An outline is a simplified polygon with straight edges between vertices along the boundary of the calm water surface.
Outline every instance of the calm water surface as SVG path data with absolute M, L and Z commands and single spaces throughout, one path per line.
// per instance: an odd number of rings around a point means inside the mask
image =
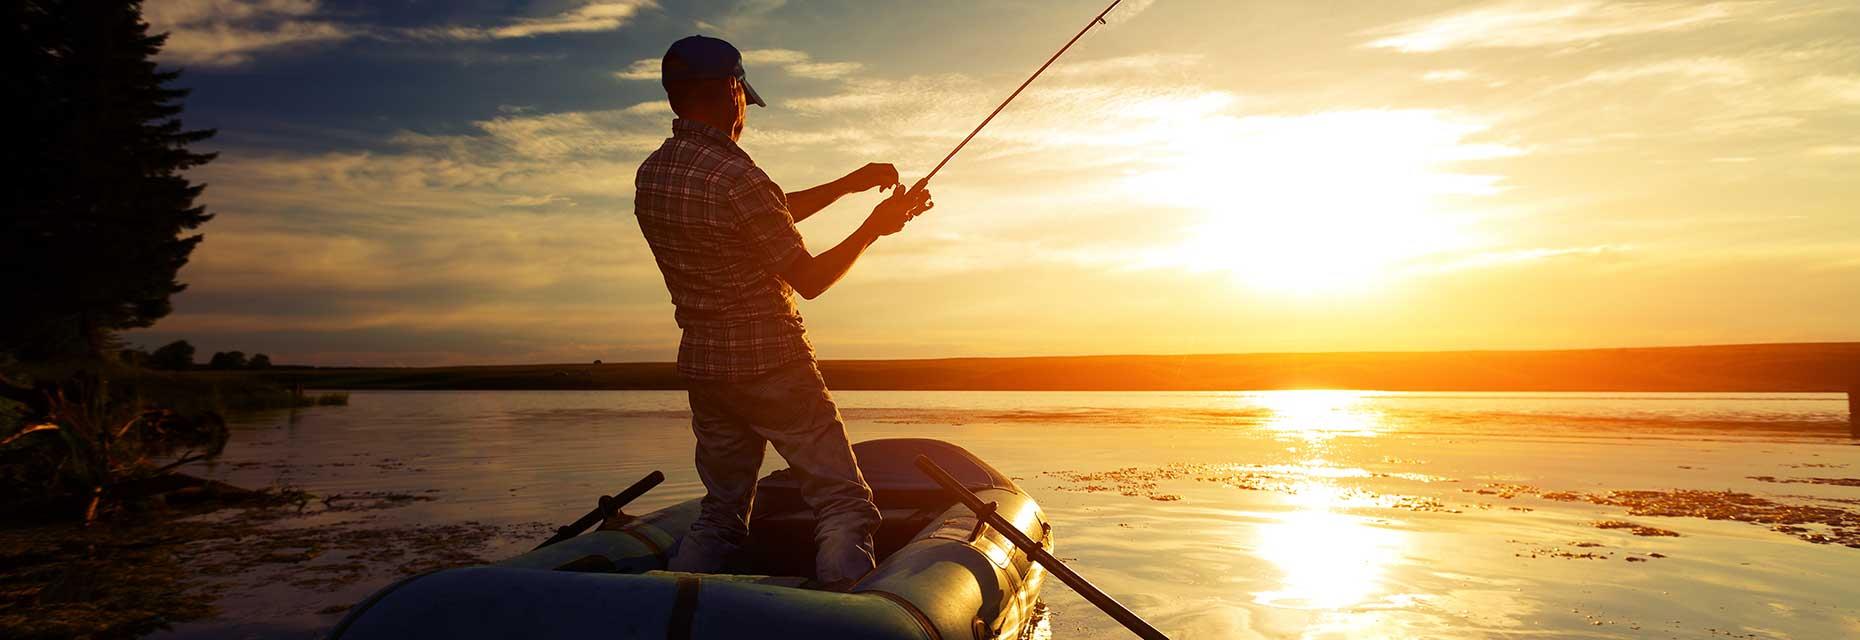
M 1843 397 L 1824 394 L 1403 394 L 1314 391 L 1253 393 L 837 392 L 853 438 L 932 437 L 959 443 L 1023 482 L 1055 521 L 1059 555 L 1176 638 L 1460 638 L 1489 637 L 1860 638 L 1860 549 L 1809 542 L 1817 524 L 1795 534 L 1737 520 L 1629 515 L 1628 506 L 1543 498 L 1544 492 L 1730 490 L 1789 505 L 1860 512 L 1860 487 L 1785 480 L 1860 478 L 1860 448 L 1849 438 Z M 628 510 L 643 512 L 699 496 L 683 395 L 675 392 L 518 392 L 356 392 L 349 405 L 241 419 L 229 450 L 208 474 L 247 486 L 287 483 L 321 495 L 387 490 L 436 498 L 358 516 L 366 526 L 423 523 L 560 524 L 654 468 L 669 479 Z M 340 618 L 326 608 L 351 603 L 393 578 L 388 573 L 336 590 L 301 591 L 254 578 L 222 599 L 223 618 L 178 628 L 179 636 L 316 635 Z M 1057 583 L 1049 581 L 1047 633 L 1060 639 L 1125 637 L 1112 621 Z M 1593 525 L 1614 519 L 1679 533 L 1655 538 Z M 537 542 L 512 536 L 481 550 L 485 558 L 512 555 Z M 771 450 L 766 471 L 784 466 Z

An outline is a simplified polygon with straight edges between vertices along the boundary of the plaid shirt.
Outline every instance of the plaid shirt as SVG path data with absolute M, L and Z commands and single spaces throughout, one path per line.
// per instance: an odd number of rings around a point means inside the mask
M 669 289 L 678 325 L 684 330 L 678 356 L 678 371 L 692 379 L 732 381 L 750 379 L 788 363 L 814 357 L 790 286 L 775 274 L 806 251 L 782 191 L 724 131 L 692 120 L 675 119 L 672 136 L 640 165 L 636 179 L 635 214 Z

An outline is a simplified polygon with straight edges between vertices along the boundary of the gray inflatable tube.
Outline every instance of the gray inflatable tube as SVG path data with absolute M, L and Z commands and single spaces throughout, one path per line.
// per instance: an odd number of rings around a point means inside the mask
M 685 502 L 492 565 L 452 569 L 409 578 L 383 589 L 356 606 L 329 636 L 345 640 L 385 638 L 681 638 L 704 639 L 782 637 L 905 639 L 1013 638 L 1026 626 L 1046 572 L 992 528 L 977 527 L 975 515 L 959 503 L 936 510 L 944 501 L 896 466 L 923 452 L 948 468 L 968 470 L 957 476 L 1030 537 L 1052 547 L 1052 532 L 1037 504 L 1010 481 L 962 449 L 939 441 L 910 439 L 866 442 L 855 448 L 889 526 L 927 522 L 901 546 L 884 556 L 877 569 L 844 594 L 803 588 L 801 578 L 757 575 L 688 574 L 663 571 L 666 560 L 697 515 L 697 500 Z M 763 491 L 780 496 L 780 472 L 763 481 Z M 758 514 L 776 528 L 784 514 Z M 813 554 L 811 549 L 785 549 L 782 555 Z

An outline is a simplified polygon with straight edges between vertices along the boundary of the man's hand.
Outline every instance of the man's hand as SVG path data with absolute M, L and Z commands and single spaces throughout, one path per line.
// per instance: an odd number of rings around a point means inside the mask
M 911 218 L 934 207 L 929 191 L 921 185 L 917 188 L 908 190 L 897 184 L 894 170 L 892 195 L 878 205 L 857 231 L 834 247 L 815 257 L 804 252 L 775 274 L 810 301 L 822 294 L 845 274 L 862 253 L 874 243 L 878 237 L 895 233 Z M 891 170 L 889 165 L 871 165 Z
M 902 188 L 893 189 L 892 195 L 877 206 L 864 224 L 864 228 L 876 236 L 884 236 L 898 232 L 912 218 L 935 207 L 927 187 L 908 191 Z
M 882 189 L 890 189 L 901 185 L 898 171 L 892 164 L 884 163 L 870 163 L 843 178 L 842 182 L 848 193 L 854 193 L 863 192 L 875 187 Z

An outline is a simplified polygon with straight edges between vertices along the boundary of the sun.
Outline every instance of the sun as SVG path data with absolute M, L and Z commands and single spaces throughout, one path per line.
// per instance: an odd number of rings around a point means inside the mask
M 1433 111 L 1348 111 L 1297 116 L 1207 117 L 1188 125 L 1199 130 L 1160 155 L 1156 164 L 1124 181 L 1133 196 L 1181 208 L 1199 221 L 1188 226 L 1180 241 L 1153 254 L 1150 262 L 1201 272 L 1225 273 L 1258 289 L 1295 293 L 1320 293 L 1372 288 L 1397 277 L 1421 259 L 1475 244 L 1468 214 L 1453 207 L 1461 199 L 1498 192 L 1497 177 L 1457 173 L 1451 165 L 1470 160 L 1511 155 L 1510 148 L 1465 142 L 1485 127 L 1457 121 Z

